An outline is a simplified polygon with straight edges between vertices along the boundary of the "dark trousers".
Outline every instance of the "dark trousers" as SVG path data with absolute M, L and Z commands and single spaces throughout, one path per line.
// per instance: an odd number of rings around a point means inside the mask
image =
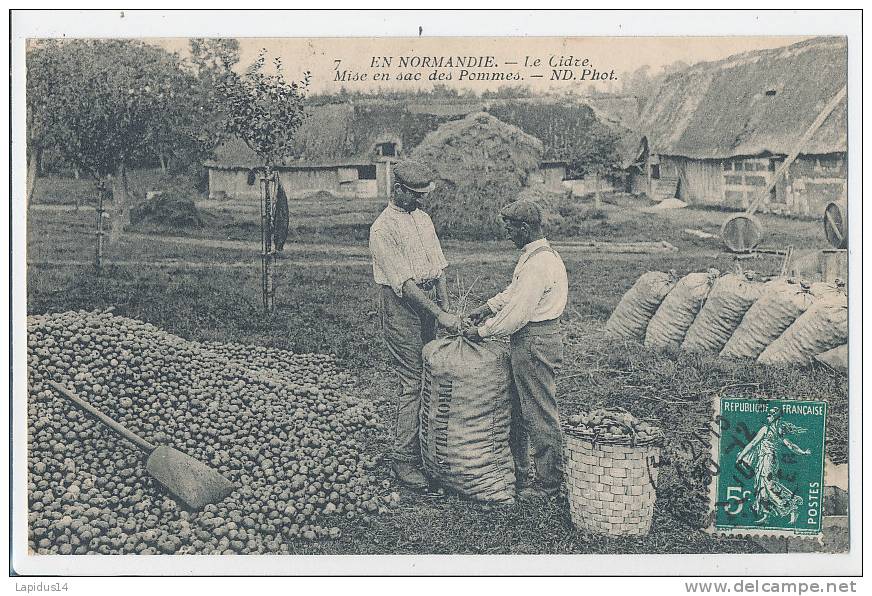
M 511 361 L 514 383 L 512 432 L 510 438 L 519 485 L 529 484 L 530 455 L 535 463 L 536 483 L 547 492 L 555 494 L 559 491 L 562 481 L 562 453 L 563 441 L 556 399 L 556 372 L 563 362 L 564 350 L 562 335 L 556 322 L 532 323 L 511 336 Z
M 419 463 L 421 459 L 419 436 L 422 377 L 422 350 L 424 345 L 436 337 L 436 319 L 427 313 L 420 313 L 407 301 L 398 297 L 389 286 L 381 286 L 381 306 L 382 328 L 385 341 L 399 379 L 396 403 L 395 434 L 394 442 L 390 456 L 396 461 Z M 435 300 L 435 290 L 429 290 L 429 297 Z

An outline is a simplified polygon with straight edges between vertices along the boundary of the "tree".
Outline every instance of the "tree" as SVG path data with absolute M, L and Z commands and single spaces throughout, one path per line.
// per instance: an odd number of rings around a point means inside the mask
M 198 130 L 199 113 L 205 108 L 196 98 L 196 82 L 191 74 L 185 71 L 179 57 L 155 46 L 132 40 L 49 40 L 36 45 L 28 52 L 27 101 L 34 129 L 42 132 L 42 142 L 58 149 L 67 161 L 95 180 L 99 197 L 98 229 L 102 220 L 102 204 L 110 186 L 115 186 L 112 193 L 114 210 L 110 241 L 118 241 L 128 217 L 127 209 L 128 195 L 127 170 L 151 154 L 156 142 L 171 144 L 185 142 Z M 98 232 L 98 256 L 101 249 L 101 237 Z
M 621 85 L 621 90 L 623 94 L 632 95 L 643 97 L 647 97 L 650 95 L 653 83 L 652 79 L 649 74 L 652 67 L 646 64 L 640 67 L 623 77 Z
M 612 164 L 616 165 L 619 161 L 617 153 L 617 135 L 609 128 L 600 122 L 590 106 L 573 103 L 543 103 L 507 102 L 490 108 L 489 112 L 500 120 L 514 125 L 542 141 L 545 147 L 544 159 L 565 161 L 570 177 L 580 177 L 597 174 L 606 174 Z
M 50 82 L 44 77 L 33 77 L 29 71 L 26 83 L 26 154 L 27 171 L 26 176 L 26 205 L 29 210 L 36 185 L 36 181 L 41 169 L 40 158 L 48 143 L 47 134 L 47 117 L 49 116 L 36 100 L 47 93 Z M 33 67 L 30 57 L 32 53 L 28 46 L 28 69 Z
M 662 67 L 662 73 L 658 76 L 667 76 L 674 73 L 687 69 L 691 65 L 681 60 L 677 60 L 673 62 Z
M 206 116 L 203 126 L 201 137 L 209 141 L 205 148 L 210 153 L 224 138 L 224 123 L 227 117 L 223 110 L 224 103 L 219 90 L 219 83 L 231 74 L 234 67 L 238 64 L 240 58 L 239 41 L 232 38 L 194 38 L 189 40 L 190 56 L 187 64 L 193 73 L 199 85 L 198 95 L 207 107 L 204 111 Z M 205 155 L 199 154 L 184 156 L 187 162 L 201 164 Z
M 193 38 L 188 41 L 191 54 L 190 61 L 194 68 L 196 77 L 202 81 L 211 82 L 214 88 L 217 81 L 225 77 L 240 60 L 239 40 L 231 38 Z
M 512 99 L 529 97 L 533 94 L 532 90 L 528 85 L 500 85 L 496 91 L 485 90 L 481 95 L 482 99 Z
M 305 71 L 302 82 L 288 82 L 284 77 L 281 59 L 277 57 L 273 59 L 274 73 L 266 73 L 266 49 L 259 53 L 255 62 L 241 75 L 229 70 L 217 83 L 217 88 L 223 102 L 226 131 L 244 142 L 257 156 L 262 166 L 261 185 L 262 289 L 264 309 L 270 313 L 274 305 L 272 266 L 274 257 L 273 244 L 273 198 L 276 194 L 278 183 L 275 167 L 294 154 L 294 135 L 306 116 L 304 100 L 311 76 Z
M 177 109 L 165 113 L 162 118 L 155 120 L 150 130 L 149 143 L 159 161 L 161 169 L 165 173 L 170 170 L 173 163 L 179 165 L 181 169 L 192 164 L 200 165 L 223 139 L 222 125 L 224 118 L 220 110 L 221 103 L 217 95 L 217 83 L 239 62 L 239 42 L 234 38 L 195 38 L 189 40 L 190 58 L 179 62 L 178 67 L 188 75 L 177 79 L 178 87 L 172 91 L 172 96 L 184 109 Z

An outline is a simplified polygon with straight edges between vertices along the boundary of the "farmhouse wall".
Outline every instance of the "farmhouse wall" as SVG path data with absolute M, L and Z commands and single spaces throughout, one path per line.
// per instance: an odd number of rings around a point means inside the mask
M 336 169 L 296 169 L 292 170 L 279 170 L 279 176 L 282 184 L 287 193 L 302 190 L 306 190 L 314 192 L 320 190 L 324 190 L 335 194 L 339 194 L 340 186 Z
M 214 200 L 223 196 L 246 200 L 250 199 L 256 201 L 260 199 L 260 191 L 257 184 L 249 186 L 247 181 L 248 177 L 247 170 L 239 169 L 224 169 L 208 168 L 209 198 Z
M 722 204 L 724 193 L 724 180 L 721 170 L 720 162 L 713 160 L 698 160 L 676 157 L 669 160 L 674 167 L 675 175 L 679 178 L 678 193 L 678 198 L 690 204 L 694 204 L 716 206 Z
M 659 167 L 660 179 L 676 177 L 680 180 L 677 197 L 690 204 L 725 207 L 729 209 L 744 210 L 763 192 L 783 161 L 784 156 L 748 157 L 736 157 L 722 160 L 706 159 L 694 159 L 678 156 L 651 156 L 648 161 L 645 175 L 630 175 L 630 192 L 649 194 L 657 181 L 652 179 L 653 166 Z M 774 191 L 767 194 L 758 208 L 760 212 L 812 218 L 820 217 L 828 202 L 847 198 L 847 174 L 845 153 L 822 155 L 801 155 L 791 165 L 783 176 L 776 183 Z
M 828 154 L 830 155 L 801 156 L 789 167 L 785 179 L 782 183 L 784 203 L 767 205 L 771 212 L 784 212 L 802 216 L 821 217 L 828 202 L 847 198 L 847 166 L 845 154 Z
M 722 161 L 724 190 L 723 205 L 729 208 L 738 209 L 747 209 L 750 205 L 761 193 L 769 183 L 776 168 L 776 160 L 767 158 L 741 158 Z
M 617 186 L 610 180 L 606 178 L 600 178 L 597 176 L 590 176 L 582 179 L 577 179 L 567 180 L 562 183 L 562 187 L 569 188 L 572 192 L 573 196 L 580 197 L 593 194 L 597 192 L 610 192 L 623 190 Z
M 759 208 L 761 212 L 817 218 L 822 215 L 827 203 L 847 197 L 847 173 L 844 154 L 800 155 L 790 166 L 787 171 L 776 183 L 774 192 L 767 193 Z M 744 209 L 761 193 L 783 161 L 781 156 L 770 158 L 751 158 L 723 161 L 725 188 L 724 204 L 728 207 Z
M 648 180 L 646 173 L 639 170 L 640 168 L 632 167 L 627 176 L 626 187 L 626 191 L 632 194 L 645 194 L 650 195 Z
M 541 167 L 546 187 L 559 189 L 566 178 L 566 167 L 562 164 L 543 164 Z
M 334 195 L 350 198 L 374 198 L 378 196 L 378 188 L 375 180 L 360 179 L 358 166 L 339 167 L 319 167 L 307 168 L 279 169 L 278 173 L 280 181 L 289 198 L 300 198 L 321 190 L 327 191 Z M 223 196 L 248 201 L 257 201 L 261 198 L 258 184 L 248 186 L 248 171 L 244 169 L 227 169 L 209 168 L 209 195 L 212 200 Z

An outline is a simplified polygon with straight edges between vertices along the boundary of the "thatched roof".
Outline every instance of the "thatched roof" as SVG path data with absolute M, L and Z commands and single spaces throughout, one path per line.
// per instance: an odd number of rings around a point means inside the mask
M 482 175 L 488 172 L 496 172 L 518 178 L 519 185 L 526 181 L 527 175 L 538 167 L 543 155 L 543 146 L 540 140 L 524 132 L 519 128 L 506 123 L 487 113 L 480 112 L 471 114 L 462 119 L 444 124 L 426 136 L 412 154 L 415 158 L 431 165 L 438 178 L 460 185 L 468 178 Z
M 361 101 L 354 103 L 328 104 L 308 107 L 308 116 L 296 133 L 294 150 L 295 158 L 286 162 L 286 167 L 329 167 L 338 165 L 372 163 L 374 144 L 385 142 L 397 142 L 404 153 L 409 154 L 427 135 L 446 123 L 459 120 L 471 114 L 481 112 L 482 108 L 530 104 L 575 110 L 580 119 L 588 109 L 603 124 L 615 131 L 619 138 L 619 152 L 623 161 L 627 162 L 636 156 L 631 154 L 638 148 L 640 135 L 635 132 L 638 116 L 634 111 L 635 98 L 604 96 L 570 103 L 549 98 L 508 99 L 491 99 L 487 101 L 472 101 L 462 98 L 417 103 L 403 100 Z M 206 162 L 205 166 L 220 169 L 249 169 L 258 165 L 258 159 L 244 143 L 236 139 L 230 139 L 217 148 L 213 159 Z M 547 154 L 549 139 L 543 139 Z
M 642 143 L 644 136 L 637 130 L 631 129 L 614 122 L 606 122 L 605 125 L 609 127 L 615 135 L 617 139 L 616 146 L 616 150 L 619 160 L 619 166 L 623 169 L 628 169 L 639 161 L 641 151 Z
M 478 111 L 480 104 L 465 102 L 452 103 L 416 104 L 393 100 L 309 106 L 308 115 L 295 135 L 294 159 L 285 162 L 288 166 L 311 167 L 334 164 L 372 162 L 375 143 L 394 142 L 407 153 L 419 143 L 426 134 L 436 129 L 443 123 L 461 118 L 471 111 Z M 232 139 L 219 146 L 213 159 L 206 162 L 205 166 L 223 169 L 246 168 L 257 164 L 256 157 L 241 140 Z
M 847 44 L 845 38 L 821 37 L 782 48 L 745 53 L 716 62 L 700 63 L 666 78 L 646 104 L 641 115 L 641 130 L 645 133 L 652 153 L 711 159 L 768 154 L 789 154 L 795 147 L 795 142 L 816 118 L 822 109 L 847 82 Z M 847 141 L 846 101 L 842 101 L 802 150 L 803 154 L 826 154 L 846 151 Z
M 368 134 L 355 136 L 354 121 L 356 117 L 355 107 L 350 104 L 332 104 L 307 108 L 308 116 L 297 131 L 295 136 L 294 159 L 286 160 L 284 165 L 302 167 L 328 167 L 344 164 L 359 164 L 370 163 L 373 143 L 386 139 L 399 137 L 399 133 L 389 126 L 384 126 L 372 131 Z M 240 139 L 230 138 L 216 149 L 214 158 L 206 162 L 205 166 L 222 169 L 246 169 L 256 166 L 259 162 L 255 154 Z
M 627 129 L 635 130 L 639 128 L 641 101 L 638 97 L 627 95 L 612 95 L 603 94 L 587 96 L 582 101 L 591 108 L 599 120 L 608 125 L 615 124 Z

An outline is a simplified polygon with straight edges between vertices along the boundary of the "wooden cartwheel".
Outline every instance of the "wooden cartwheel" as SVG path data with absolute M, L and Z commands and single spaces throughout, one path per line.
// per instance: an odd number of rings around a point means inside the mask
M 824 211 L 824 229 L 825 235 L 830 245 L 835 249 L 846 249 L 848 246 L 848 230 L 847 221 L 848 213 L 846 200 L 841 200 L 828 203 Z
M 733 252 L 746 252 L 756 247 L 762 239 L 763 233 L 762 223 L 751 213 L 745 212 L 730 216 L 722 225 L 721 232 L 721 237 L 726 246 Z
M 779 167 L 763 190 L 748 207 L 745 212 L 731 216 L 723 223 L 721 230 L 721 237 L 728 249 L 734 252 L 746 252 L 757 246 L 762 239 L 763 229 L 759 220 L 755 218 L 754 214 L 780 178 L 797 158 L 801 150 L 845 96 L 847 92 L 847 87 L 843 87 L 830 101 L 823 109 L 797 142 L 793 151 Z M 843 235 L 846 243 L 847 234 Z

